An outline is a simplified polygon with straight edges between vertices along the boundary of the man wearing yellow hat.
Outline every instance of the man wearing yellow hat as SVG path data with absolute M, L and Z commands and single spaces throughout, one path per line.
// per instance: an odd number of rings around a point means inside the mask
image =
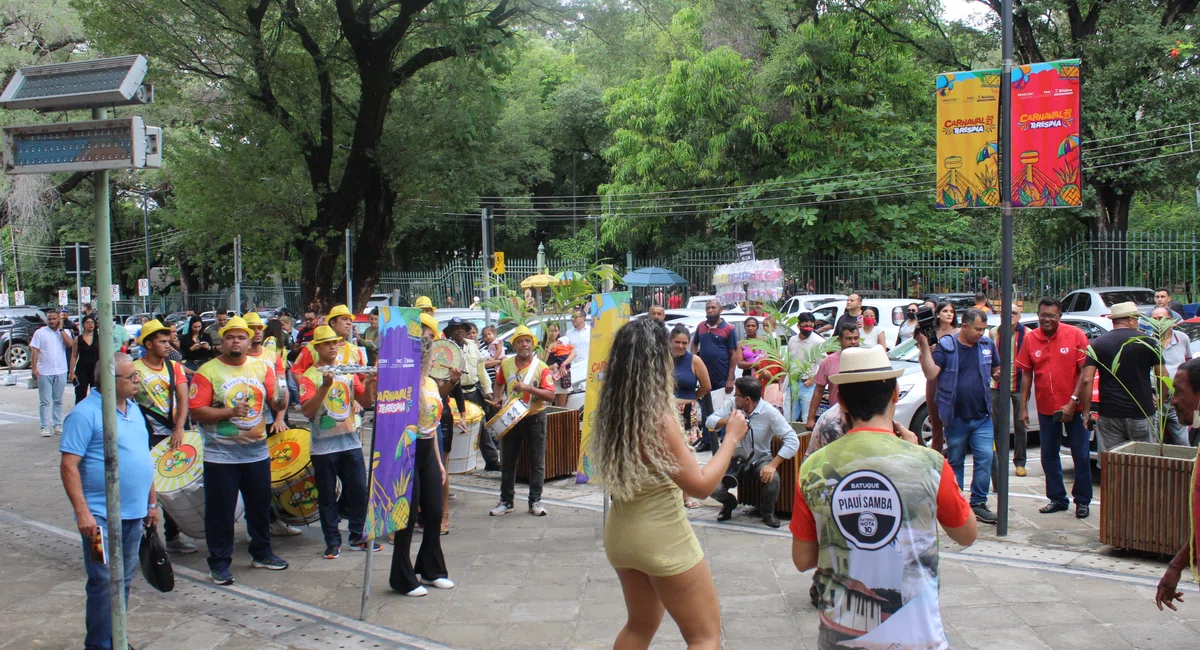
M 350 339 L 353 333 L 354 324 L 353 315 L 345 305 L 337 305 L 331 308 L 326 318 L 326 325 L 332 329 L 339 338 L 338 346 L 334 365 L 367 365 L 367 361 L 359 347 L 350 343 Z M 303 347 L 295 362 L 292 364 L 291 371 L 298 380 L 313 363 L 316 356 L 314 345 L 310 343 Z
M 503 361 L 497 374 L 495 387 L 503 387 L 503 394 L 498 390 L 493 390 L 497 400 L 492 404 L 500 408 L 504 400 L 518 397 L 529 406 L 528 412 L 501 440 L 501 486 L 500 503 L 489 512 L 493 516 L 501 516 L 514 511 L 515 471 L 522 443 L 528 442 L 530 465 L 529 496 L 529 512 L 535 516 L 545 516 L 547 512 L 540 502 L 544 480 L 546 441 L 546 417 L 543 412 L 546 402 L 553 402 L 555 393 L 552 374 L 548 366 L 534 355 L 535 339 L 531 331 L 525 326 L 519 326 L 513 331 L 512 344 L 517 356 Z
M 249 357 L 258 359 L 273 367 L 277 380 L 284 377 L 285 368 L 283 358 L 273 350 L 265 348 L 263 344 L 264 338 L 265 325 L 257 312 L 252 311 L 244 314 L 243 318 L 252 332 L 250 350 L 246 353 Z M 286 391 L 282 391 L 282 407 L 270 410 L 266 412 L 267 422 L 270 426 L 269 434 L 282 432 L 288 428 L 285 419 L 288 402 Z
M 349 522 L 349 544 L 352 549 L 366 551 L 368 542 L 362 538 L 369 501 L 361 440 L 353 408 L 354 401 L 365 409 L 374 402 L 377 375 L 368 374 L 363 381 L 358 374 L 337 375 L 319 371 L 318 367 L 335 365 L 339 337 L 329 326 L 320 326 L 315 329 L 312 344 L 317 350 L 317 360 L 299 379 L 302 412 L 311 422 L 311 458 L 317 485 L 320 522 L 326 545 L 324 559 L 336 559 L 340 554 L 342 540 L 339 528 L 339 501 L 343 502 Z M 342 486 L 341 500 L 336 494 L 339 478 Z M 371 542 L 373 552 L 381 550 L 381 545 Z
M 430 299 L 426 296 L 419 296 L 415 302 L 415 307 L 421 310 L 421 314 L 435 315 L 436 311 Z
M 274 555 L 269 536 L 271 474 L 264 413 L 266 409 L 280 407 L 285 397 L 279 394 L 274 367 L 249 355 L 253 331 L 242 317 L 232 317 L 220 331 L 222 354 L 201 366 L 193 376 L 189 406 L 192 419 L 199 423 L 204 442 L 204 491 L 206 503 L 205 522 L 210 577 L 216 584 L 229 585 L 235 581 L 230 570 L 233 555 L 235 506 L 240 492 L 245 510 L 245 520 L 251 540 L 249 548 L 253 567 L 279 571 L 288 568 L 288 563 Z
M 189 385 L 181 364 L 170 361 L 168 356 L 171 351 L 171 328 L 154 319 L 142 325 L 137 341 L 145 350 L 144 355 L 132 363 L 140 378 L 134 400 L 138 403 L 149 429 L 149 443 L 152 448 L 170 436 L 170 448 L 178 448 L 182 443 L 188 417 Z M 175 520 L 168 514 L 164 512 L 166 545 L 168 551 L 184 554 L 197 552 L 196 546 L 182 537 Z

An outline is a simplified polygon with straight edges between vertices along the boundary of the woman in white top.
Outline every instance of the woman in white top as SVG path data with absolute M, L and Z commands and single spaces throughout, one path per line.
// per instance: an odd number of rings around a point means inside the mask
M 873 348 L 881 345 L 885 350 L 887 349 L 886 338 L 886 334 L 882 328 L 877 328 L 878 320 L 878 310 L 874 307 L 867 306 L 862 308 L 862 325 L 859 329 L 860 339 L 860 347 L 867 348 Z

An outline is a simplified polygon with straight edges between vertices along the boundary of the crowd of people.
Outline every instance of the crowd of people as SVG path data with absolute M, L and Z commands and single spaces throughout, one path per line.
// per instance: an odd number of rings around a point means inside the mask
M 794 335 L 769 316 L 746 318 L 742 340 L 714 299 L 696 330 L 665 326 L 661 307 L 615 333 L 594 422 L 591 452 L 596 476 L 613 501 L 604 532 L 606 554 L 621 580 L 629 618 L 615 639 L 617 648 L 647 648 L 667 611 L 678 624 L 690 648 L 720 647 L 720 612 L 712 575 L 685 511 L 710 496 L 720 504 L 717 521 L 731 520 L 740 500 L 730 492 L 751 482 L 759 484 L 753 516 L 772 529 L 783 526 L 776 513 L 783 464 L 794 457 L 799 468 L 790 527 L 793 563 L 802 572 L 815 568 L 810 596 L 820 615 L 820 648 L 862 637 L 875 643 L 945 647 L 937 600 L 938 526 L 962 546 L 974 542 L 978 523 L 996 523 L 987 501 L 993 476 L 1010 462 L 994 456 L 995 436 L 1010 425 L 997 420 L 1001 381 L 1010 382 L 1017 476 L 1024 476 L 1028 396 L 1035 393 L 1047 500 L 1045 515 L 1069 509 L 1058 445 L 1064 435 L 1074 461 L 1074 516 L 1088 518 L 1092 494 L 1088 444 L 1093 380 L 1098 376 L 1097 432 L 1102 450 L 1129 440 L 1154 441 L 1160 408 L 1170 415 L 1164 437 L 1188 445 L 1200 420 L 1200 361 L 1191 360 L 1186 336 L 1166 326 L 1149 338 L 1138 329 L 1144 317 L 1133 303 L 1112 305 L 1112 330 L 1090 343 L 1081 330 L 1061 321 L 1062 305 L 1046 297 L 1037 306 L 1037 327 L 1012 332 L 1012 375 L 1002 378 L 997 329 L 988 330 L 986 302 L 958 313 L 948 303 L 912 303 L 894 343 L 878 328 L 880 314 L 853 294 L 826 342 L 812 313 L 800 313 Z M 168 551 L 189 554 L 198 550 L 169 515 L 161 516 L 149 452 L 156 444 L 178 449 L 192 424 L 203 440 L 204 532 L 211 580 L 233 585 L 234 523 L 242 504 L 251 568 L 286 570 L 290 564 L 276 554 L 276 538 L 298 533 L 273 508 L 269 438 L 305 420 L 326 559 L 337 559 L 344 548 L 374 553 L 383 547 L 364 535 L 368 496 L 362 437 L 363 414 L 375 403 L 376 375 L 366 371 L 379 356 L 379 314 L 357 335 L 351 310 L 339 304 L 324 314 L 307 310 L 297 328 L 285 317 L 263 320 L 257 312 L 219 313 L 213 327 L 190 318 L 182 336 L 156 318 L 142 324 L 134 350 L 114 355 L 127 591 L 144 526 L 164 521 Z M 547 407 L 566 400 L 571 364 L 587 359 L 591 333 L 584 311 L 574 312 L 564 333 L 548 326 L 541 341 L 524 325 L 512 331 L 510 357 L 491 326 L 482 328 L 457 318 L 439 324 L 432 301 L 422 298 L 422 362 L 412 499 L 414 514 L 394 536 L 389 586 L 414 598 L 455 586 L 439 538 L 450 530 L 447 458 L 469 401 L 490 414 L 519 399 L 529 412 L 498 441 L 483 429 L 479 444 L 486 473 L 500 473 L 499 501 L 489 516 L 515 513 L 516 463 L 524 446 L 531 460 L 526 512 L 543 517 Z M 100 367 L 94 315 L 73 336 L 52 313 L 33 343 L 43 437 L 61 431 L 61 473 L 85 547 L 87 647 L 108 648 L 108 572 L 86 550 L 110 515 L 105 504 L 102 407 L 98 391 Z M 927 387 L 934 436 L 928 447 L 894 415 L 901 391 L 887 349 L 914 338 Z M 769 338 L 796 358 L 812 358 L 796 386 L 761 350 Z M 1165 574 L 1156 601 L 1174 609 L 1180 572 L 1192 558 L 1185 546 Z M 462 367 L 434 369 L 430 349 L 443 338 L 462 351 Z M 61 417 L 62 386 L 87 374 L 70 415 Z M 921 306 L 932 308 L 937 320 L 932 340 L 915 323 Z M 1173 376 L 1174 392 L 1164 399 L 1152 382 Z M 791 422 L 804 422 L 811 435 L 804 447 Z M 972 483 L 963 497 L 966 455 L 973 461 Z M 895 579 L 920 575 L 919 590 Z M 423 533 L 415 559 L 409 553 L 416 532 Z M 1164 304 L 1150 318 L 1173 319 Z M 696 458 L 701 450 L 713 453 L 705 465 Z

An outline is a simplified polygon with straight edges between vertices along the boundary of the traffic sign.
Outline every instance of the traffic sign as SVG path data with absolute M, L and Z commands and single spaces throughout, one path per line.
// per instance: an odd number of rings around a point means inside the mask
M 150 295 L 150 284 L 148 278 L 139 278 L 138 281 L 138 295 L 144 297 Z
M 111 297 L 114 302 L 120 300 L 120 288 L 118 284 L 111 284 Z
M 3 293 L 0 293 L 0 308 L 5 308 L 9 307 L 9 298 L 7 292 Z
M 503 252 L 498 251 L 493 254 L 494 263 L 493 264 L 492 271 L 497 274 L 505 274 L 505 257 Z
M 91 302 L 91 291 L 90 287 L 81 287 L 79 291 L 79 299 L 81 303 L 86 303 Z
M 58 304 L 61 306 L 67 306 L 69 303 L 69 296 L 67 290 L 58 290 Z
M 25 296 L 24 291 L 15 291 L 14 296 L 15 306 L 25 306 Z

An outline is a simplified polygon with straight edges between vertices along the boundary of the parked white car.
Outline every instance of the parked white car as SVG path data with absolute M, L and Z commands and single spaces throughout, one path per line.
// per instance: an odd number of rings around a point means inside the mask
M 1112 305 L 1124 302 L 1134 302 L 1141 312 L 1148 315 L 1155 307 L 1153 290 L 1141 287 L 1101 287 L 1080 289 L 1069 293 L 1062 301 L 1062 311 L 1064 315 L 1083 316 L 1104 316 L 1110 313 Z
M 826 303 L 846 300 L 849 296 L 841 294 L 805 294 L 791 297 L 779 307 L 779 311 L 786 316 L 794 316 L 806 311 L 811 311 L 815 308 Z
M 706 305 L 709 300 L 717 299 L 716 295 L 699 295 L 692 296 L 684 306 L 685 310 L 697 310 L 703 315 Z M 725 313 L 742 313 L 743 309 L 738 305 L 723 305 Z
M 919 301 L 908 299 L 863 299 L 863 307 L 873 307 L 878 309 L 880 322 L 876 324 L 876 329 L 882 329 L 885 333 L 885 338 L 889 347 L 895 346 L 900 327 L 896 322 L 902 323 L 904 319 L 904 310 L 909 305 Z M 819 305 L 811 311 L 817 321 L 817 331 L 828 338 L 832 334 L 832 330 L 841 316 L 845 314 L 846 300 L 840 300 Z

